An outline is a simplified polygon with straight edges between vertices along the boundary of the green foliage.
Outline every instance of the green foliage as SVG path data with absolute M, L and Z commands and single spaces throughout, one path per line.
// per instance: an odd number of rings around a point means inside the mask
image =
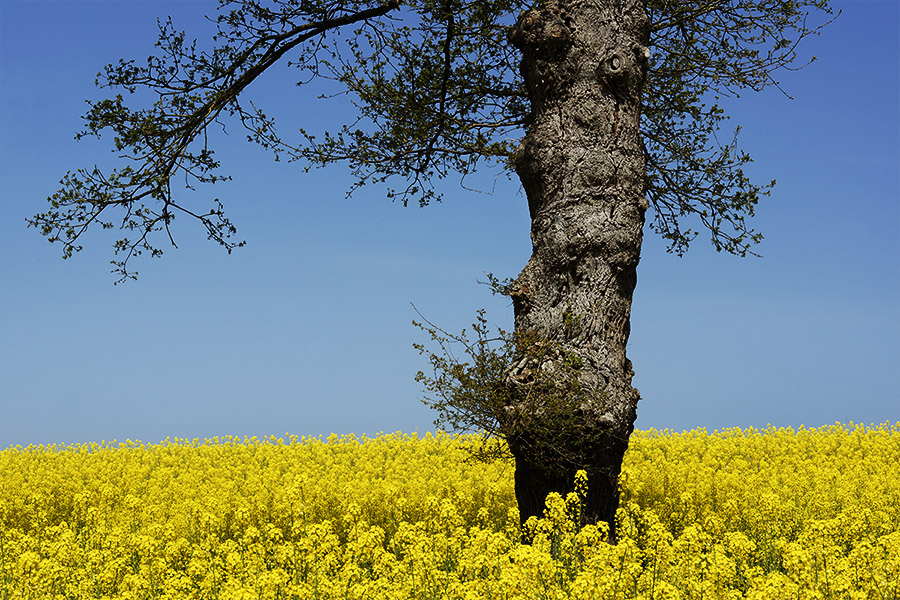
M 434 184 L 456 172 L 463 177 L 474 171 L 482 160 L 505 164 L 514 149 L 513 134 L 525 124 L 526 104 L 518 72 L 518 53 L 505 41 L 509 25 L 526 3 L 514 0 L 467 2 L 457 0 L 414 0 L 404 3 L 400 22 L 386 21 L 375 27 L 366 21 L 350 35 L 334 41 L 321 64 L 346 89 L 361 117 L 334 134 L 326 133 L 321 141 L 305 131 L 306 144 L 294 156 L 321 165 L 341 161 L 347 163 L 354 177 L 353 189 L 368 183 L 383 183 L 394 177 L 403 182 L 401 188 L 388 187 L 387 196 L 405 203 L 413 199 L 423 206 L 441 197 Z
M 685 226 L 693 216 L 709 232 L 714 248 L 744 257 L 763 237 L 747 225 L 760 198 L 770 194 L 775 181 L 761 186 L 753 183 L 743 169 L 753 159 L 738 147 L 739 126 L 728 139 L 720 141 L 718 134 L 727 116 L 721 106 L 721 97 L 738 96 L 745 90 L 757 92 L 778 84 L 773 74 L 783 69 L 796 70 L 798 43 L 809 35 L 817 35 L 831 20 L 812 27 L 806 23 L 814 11 L 832 14 L 828 0 L 652 0 L 647 4 L 651 22 L 650 46 L 652 51 L 644 92 L 642 115 L 642 129 L 648 173 L 647 195 L 653 209 L 650 228 L 669 241 L 669 250 L 682 255 L 698 233 Z
M 105 174 L 98 167 L 66 173 L 47 210 L 28 221 L 52 242 L 61 242 L 65 258 L 80 250 L 83 234 L 91 228 L 121 229 L 128 235 L 115 243 L 114 271 L 124 279 L 136 276 L 128 267 L 130 258 L 145 252 L 158 257 L 166 240 L 175 245 L 171 224 L 178 214 L 201 221 L 209 238 L 229 250 L 242 245 L 219 200 L 210 207 L 196 208 L 171 190 L 227 180 L 209 142 L 208 129 L 239 123 L 252 141 L 286 159 L 300 161 L 308 168 L 338 162 L 347 164 L 353 177 L 349 192 L 369 183 L 386 184 L 389 198 L 424 205 L 441 197 L 438 184 L 451 175 L 465 176 L 486 162 L 511 173 L 510 157 L 529 122 L 530 102 L 519 72 L 519 53 L 507 40 L 508 29 L 531 3 L 520 0 L 423 0 L 368 2 L 361 0 L 220 0 L 211 42 L 192 41 L 169 21 L 161 22 L 156 51 L 144 64 L 125 59 L 105 67 L 96 84 L 111 91 L 108 98 L 91 103 L 78 138 L 112 133 L 112 147 L 126 165 Z M 775 85 L 778 70 L 795 68 L 798 43 L 823 27 L 806 25 L 815 10 L 830 14 L 827 0 L 650 0 L 647 5 L 651 24 L 649 65 L 643 95 L 642 133 L 647 161 L 647 196 L 652 208 L 651 227 L 670 242 L 670 250 L 681 254 L 697 235 L 690 223 L 698 221 L 717 249 L 745 256 L 762 237 L 747 225 L 760 197 L 769 194 L 772 184 L 754 185 L 743 170 L 751 157 L 737 147 L 736 135 L 724 144 L 717 135 L 726 117 L 719 98 Z M 261 73 L 283 60 L 301 70 L 303 87 L 317 80 L 331 81 L 352 101 L 358 112 L 334 132 L 301 130 L 300 140 L 282 139 L 272 118 L 242 95 Z
M 420 371 L 415 378 L 425 390 L 423 402 L 437 412 L 436 427 L 447 430 L 481 434 L 483 444 L 471 453 L 478 459 L 511 458 L 506 441 L 515 439 L 532 447 L 535 460 L 563 466 L 573 459 L 565 453 L 574 446 L 567 437 L 574 430 L 581 436 L 587 435 L 587 429 L 577 426 L 584 417 L 586 406 L 603 406 L 605 397 L 586 397 L 592 391 L 579 380 L 583 361 L 574 351 L 567 351 L 559 343 L 541 338 L 530 332 L 507 332 L 498 328 L 492 331 L 481 308 L 470 330 L 452 334 L 425 319 L 412 323 L 430 336 L 433 350 L 418 342 L 414 347 L 429 360 L 431 374 Z M 578 443 L 587 444 L 592 440 L 582 439 Z
M 471 335 L 464 329 L 460 334 L 451 334 L 423 318 L 423 322 L 414 321 L 412 324 L 428 334 L 437 351 L 431 351 L 422 344 L 413 344 L 420 354 L 427 356 L 431 366 L 431 376 L 419 371 L 415 380 L 422 384 L 425 391 L 424 403 L 437 412 L 436 427 L 454 431 L 478 433 L 482 434 L 482 445 L 473 453 L 481 458 L 509 457 L 508 448 L 499 441 L 503 435 L 503 413 L 511 403 L 511 394 L 505 380 L 515 352 L 514 335 L 500 329 L 492 333 L 486 319 L 484 310 L 480 309 L 471 328 Z M 462 359 L 458 358 L 453 348 L 461 348 L 466 357 Z
M 131 257 L 147 252 L 156 257 L 163 253 L 153 234 L 164 230 L 169 241 L 175 245 L 170 226 L 177 213 L 200 220 L 210 238 L 230 251 L 244 244 L 231 239 L 237 233 L 217 199 L 209 210 L 197 210 L 179 201 L 172 191 L 172 183 L 182 180 L 191 191 L 197 183 L 216 183 L 230 178 L 218 171 L 220 166 L 206 136 L 211 125 L 225 126 L 225 116 L 238 120 L 248 130 L 248 139 L 277 150 L 283 145 L 275 132 L 273 122 L 259 107 L 243 101 L 241 93 L 261 74 L 291 50 L 295 61 L 314 70 L 317 47 L 303 43 L 320 38 L 326 31 L 384 15 L 398 6 L 395 0 L 374 8 L 364 8 L 361 2 L 313 2 L 289 0 L 265 3 L 220 0 L 213 46 L 207 50 L 186 41 L 186 33 L 176 30 L 170 21 L 160 23 L 156 54 L 149 56 L 144 67 L 126 59 L 106 66 L 97 79 L 97 87 L 122 90 L 139 102 L 149 95 L 154 100 L 148 108 L 130 109 L 122 94 L 89 104 L 84 130 L 76 134 L 76 139 L 112 131 L 114 150 L 127 165 L 106 175 L 97 167 L 67 173 L 60 183 L 64 186 L 49 199 L 52 208 L 28 221 L 53 242 L 62 242 L 65 258 L 82 249 L 79 240 L 93 224 L 108 230 L 116 226 L 136 236 L 115 241 L 114 271 L 121 276 L 119 281 L 137 276 L 127 268 Z M 116 208 L 125 216 L 111 217 Z

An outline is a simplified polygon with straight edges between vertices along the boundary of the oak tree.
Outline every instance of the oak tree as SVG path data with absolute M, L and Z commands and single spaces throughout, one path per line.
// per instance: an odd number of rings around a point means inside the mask
M 586 469 L 590 483 L 583 518 L 613 522 L 618 502 L 618 478 L 640 395 L 632 386 L 633 367 L 626 356 L 631 303 L 645 222 L 680 255 L 703 232 L 718 250 L 741 256 L 752 254 L 761 237 L 747 222 L 774 182 L 753 183 L 742 170 L 751 158 L 737 146 L 737 128 L 725 135 L 722 98 L 776 86 L 778 71 L 803 67 L 797 44 L 822 29 L 832 11 L 825 0 L 224 0 L 218 0 L 213 39 L 193 40 L 169 21 L 161 21 L 155 53 L 144 62 L 123 59 L 104 68 L 97 83 L 111 93 L 103 100 L 91 102 L 79 137 L 109 134 L 122 165 L 107 173 L 96 167 L 67 172 L 46 211 L 28 221 L 70 256 L 79 250 L 84 233 L 95 228 L 121 229 L 124 236 L 115 243 L 113 266 L 121 281 L 135 276 L 131 263 L 140 254 L 160 255 L 165 244 L 175 244 L 174 218 L 192 217 L 228 252 L 242 244 L 221 202 L 197 207 L 171 189 L 226 180 L 206 132 L 216 126 L 243 126 L 249 139 L 306 168 L 343 162 L 349 170 L 348 191 L 370 183 L 382 184 L 389 199 L 424 205 L 441 198 L 441 180 L 492 165 L 519 179 L 530 209 L 533 255 L 517 278 L 495 285 L 512 299 L 516 327 L 499 361 L 490 362 L 473 390 L 493 390 L 479 401 L 476 423 L 502 435 L 515 459 L 515 489 L 522 519 L 541 513 L 546 494 L 570 490 L 576 470 Z M 316 132 L 298 116 L 299 136 L 284 136 L 263 108 L 245 99 L 245 90 L 271 66 L 286 62 L 299 69 L 300 93 L 325 81 L 350 97 L 356 110 L 337 130 Z

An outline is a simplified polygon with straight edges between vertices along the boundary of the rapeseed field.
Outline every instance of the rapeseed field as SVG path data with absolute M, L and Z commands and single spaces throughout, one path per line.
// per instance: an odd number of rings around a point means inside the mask
M 467 459 L 475 438 L 449 435 L 305 438 L 225 438 L 48 446 L 11 447 L 0 452 L 0 600 L 92 598 L 129 599 L 547 599 L 900 599 L 900 423 L 869 427 L 850 424 L 820 428 L 670 432 L 653 430 L 634 433 L 625 464 L 617 546 L 606 545 L 604 525 L 575 528 L 579 494 L 548 497 L 545 519 L 527 524 L 524 545 L 512 488 L 513 466 L 502 462 L 478 463 Z

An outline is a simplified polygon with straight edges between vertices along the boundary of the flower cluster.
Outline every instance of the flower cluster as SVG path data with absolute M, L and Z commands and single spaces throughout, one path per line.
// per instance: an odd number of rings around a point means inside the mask
M 512 487 L 512 464 L 468 461 L 477 438 L 451 435 L 303 438 L 168 440 L 151 446 L 133 442 L 10 448 L 0 452 L 0 598 L 335 599 L 674 599 L 678 598 L 817 599 L 900 599 L 900 424 L 865 427 L 850 424 L 812 430 L 785 429 L 634 433 L 624 468 L 618 544 L 606 544 L 606 524 L 577 528 L 580 499 L 590 482 L 581 477 L 567 499 L 551 493 L 544 518 L 520 527 Z

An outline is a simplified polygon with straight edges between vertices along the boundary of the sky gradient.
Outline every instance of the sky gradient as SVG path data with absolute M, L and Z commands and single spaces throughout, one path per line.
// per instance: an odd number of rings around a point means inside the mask
M 411 324 L 416 307 L 431 320 L 452 331 L 468 325 L 481 306 L 494 324 L 512 329 L 512 306 L 478 283 L 486 272 L 512 278 L 530 255 L 528 208 L 518 184 L 490 171 L 474 174 L 465 189 L 448 180 L 443 203 L 421 209 L 393 204 L 374 186 L 345 199 L 349 176 L 340 166 L 304 174 L 298 165 L 275 162 L 265 150 L 247 143 L 236 126 L 216 150 L 233 181 L 197 191 L 204 203 L 219 196 L 248 245 L 229 256 L 192 223 L 176 221 L 178 249 L 167 248 L 163 258 L 138 261 L 139 281 L 115 286 L 109 263 L 115 233 L 100 232 L 89 237 L 84 251 L 67 260 L 24 220 L 42 210 L 66 170 L 112 164 L 108 140 L 74 142 L 87 99 L 100 97 L 93 80 L 103 65 L 124 57 L 145 60 L 156 39 L 156 18 L 171 14 L 176 26 L 201 36 L 212 2 L 0 0 L 0 449 L 14 444 L 216 436 L 432 431 L 434 415 L 421 404 L 415 373 L 428 366 L 411 345 L 426 340 Z M 800 50 L 819 59 L 806 70 L 781 74 L 782 87 L 794 100 L 775 90 L 728 101 L 732 125 L 742 125 L 741 146 L 756 159 L 749 171 L 759 181 L 778 180 L 773 195 L 760 205 L 754 226 L 766 236 L 757 259 L 719 255 L 702 236 L 683 259 L 665 253 L 665 243 L 647 230 L 633 307 L 630 352 L 642 398 L 638 408 L 638 428 L 813 427 L 839 422 L 877 423 L 900 420 L 900 5 L 891 0 L 834 1 L 844 14 Z M 345 117 L 346 105 L 318 102 L 286 66 L 262 77 L 250 95 L 278 119 L 282 133 Z

